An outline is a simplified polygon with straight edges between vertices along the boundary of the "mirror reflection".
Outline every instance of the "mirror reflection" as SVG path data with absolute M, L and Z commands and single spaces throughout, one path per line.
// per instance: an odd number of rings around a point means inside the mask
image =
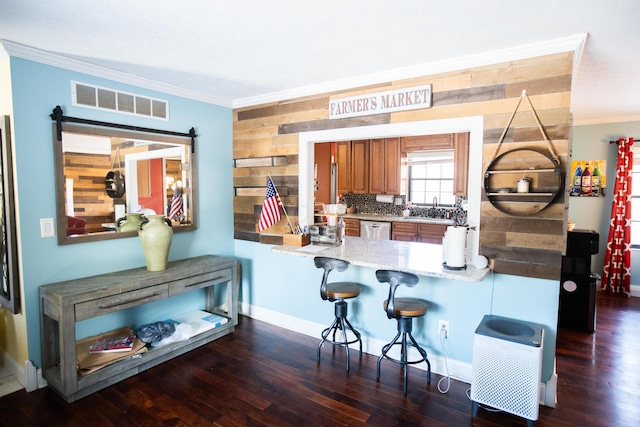
M 191 140 L 187 138 L 65 124 L 62 143 L 54 139 L 56 162 L 56 184 L 58 239 L 60 244 L 79 243 L 87 241 L 104 240 L 137 235 L 137 225 L 142 215 L 159 214 L 171 219 L 174 232 L 196 229 L 194 175 L 194 156 L 191 152 Z

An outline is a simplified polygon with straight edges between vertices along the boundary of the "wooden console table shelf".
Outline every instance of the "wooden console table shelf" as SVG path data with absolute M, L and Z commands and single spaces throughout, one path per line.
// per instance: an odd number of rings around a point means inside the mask
M 167 270 L 159 272 L 148 272 L 144 267 L 40 286 L 42 367 L 43 375 L 49 385 L 68 402 L 72 402 L 223 336 L 233 332 L 238 322 L 238 299 L 237 262 L 234 258 L 207 255 L 168 263 Z M 76 360 L 76 322 L 160 300 L 202 288 L 205 294 L 205 310 L 230 318 L 227 323 L 183 341 L 152 348 L 138 357 L 119 361 L 84 376 L 78 374 Z M 215 285 L 225 285 L 224 299 L 225 313 L 217 308 L 214 292 Z

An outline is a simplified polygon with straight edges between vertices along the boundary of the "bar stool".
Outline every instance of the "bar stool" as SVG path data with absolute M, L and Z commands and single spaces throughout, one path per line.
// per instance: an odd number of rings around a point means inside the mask
M 382 283 L 389 283 L 389 298 L 383 302 L 383 306 L 389 319 L 396 319 L 398 331 L 394 339 L 382 348 L 382 352 L 377 361 L 377 379 L 380 379 L 380 365 L 383 358 L 387 359 L 402 365 L 404 377 L 403 394 L 407 395 L 407 376 L 408 365 L 426 362 L 428 367 L 427 374 L 428 383 L 431 383 L 431 367 L 425 350 L 421 348 L 412 335 L 412 322 L 413 318 L 424 316 L 428 307 L 425 301 L 414 298 L 395 298 L 397 286 L 404 285 L 412 288 L 420 281 L 415 274 L 389 270 L 377 270 L 376 274 L 377 280 Z M 421 355 L 420 359 L 408 361 L 408 345 L 413 346 Z M 401 356 L 400 360 L 395 359 L 387 354 L 394 345 L 400 345 Z
M 328 342 L 332 344 L 334 352 L 336 345 L 344 346 L 346 353 L 346 370 L 349 371 L 350 364 L 349 351 L 349 345 L 358 342 L 359 344 L 359 355 L 362 359 L 362 342 L 360 333 L 351 325 L 347 318 L 347 304 L 346 299 L 353 298 L 359 295 L 361 289 L 360 284 L 351 282 L 335 282 L 327 283 L 329 273 L 334 270 L 341 272 L 345 271 L 349 266 L 348 262 L 338 259 L 323 257 L 315 257 L 314 260 L 316 268 L 323 268 L 324 272 L 320 289 L 320 295 L 323 300 L 335 301 L 335 317 L 333 323 L 321 333 L 322 339 L 318 346 L 317 353 L 317 361 L 320 362 L 321 348 L 324 342 Z M 347 336 L 347 328 L 354 334 L 355 339 L 349 340 Z M 335 335 L 339 329 L 342 333 L 342 338 L 337 340 Z M 332 332 L 332 339 L 327 338 Z

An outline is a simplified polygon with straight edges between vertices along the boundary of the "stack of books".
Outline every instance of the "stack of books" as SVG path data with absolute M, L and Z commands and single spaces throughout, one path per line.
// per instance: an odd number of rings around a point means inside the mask
M 98 338 L 95 343 L 90 348 L 89 354 L 119 352 L 132 351 L 136 338 L 136 334 L 128 334 L 123 336 L 111 337 L 106 337 Z
M 115 362 L 129 358 L 141 357 L 141 354 L 147 351 L 146 345 L 136 337 L 135 333 L 128 326 L 95 336 L 86 338 L 76 342 L 76 353 L 78 372 L 83 376 L 109 365 Z

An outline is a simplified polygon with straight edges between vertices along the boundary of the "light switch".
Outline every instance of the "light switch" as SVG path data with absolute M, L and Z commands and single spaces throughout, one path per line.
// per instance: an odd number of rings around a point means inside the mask
M 53 218 L 41 218 L 40 220 L 41 238 L 54 237 L 55 237 L 54 220 Z

